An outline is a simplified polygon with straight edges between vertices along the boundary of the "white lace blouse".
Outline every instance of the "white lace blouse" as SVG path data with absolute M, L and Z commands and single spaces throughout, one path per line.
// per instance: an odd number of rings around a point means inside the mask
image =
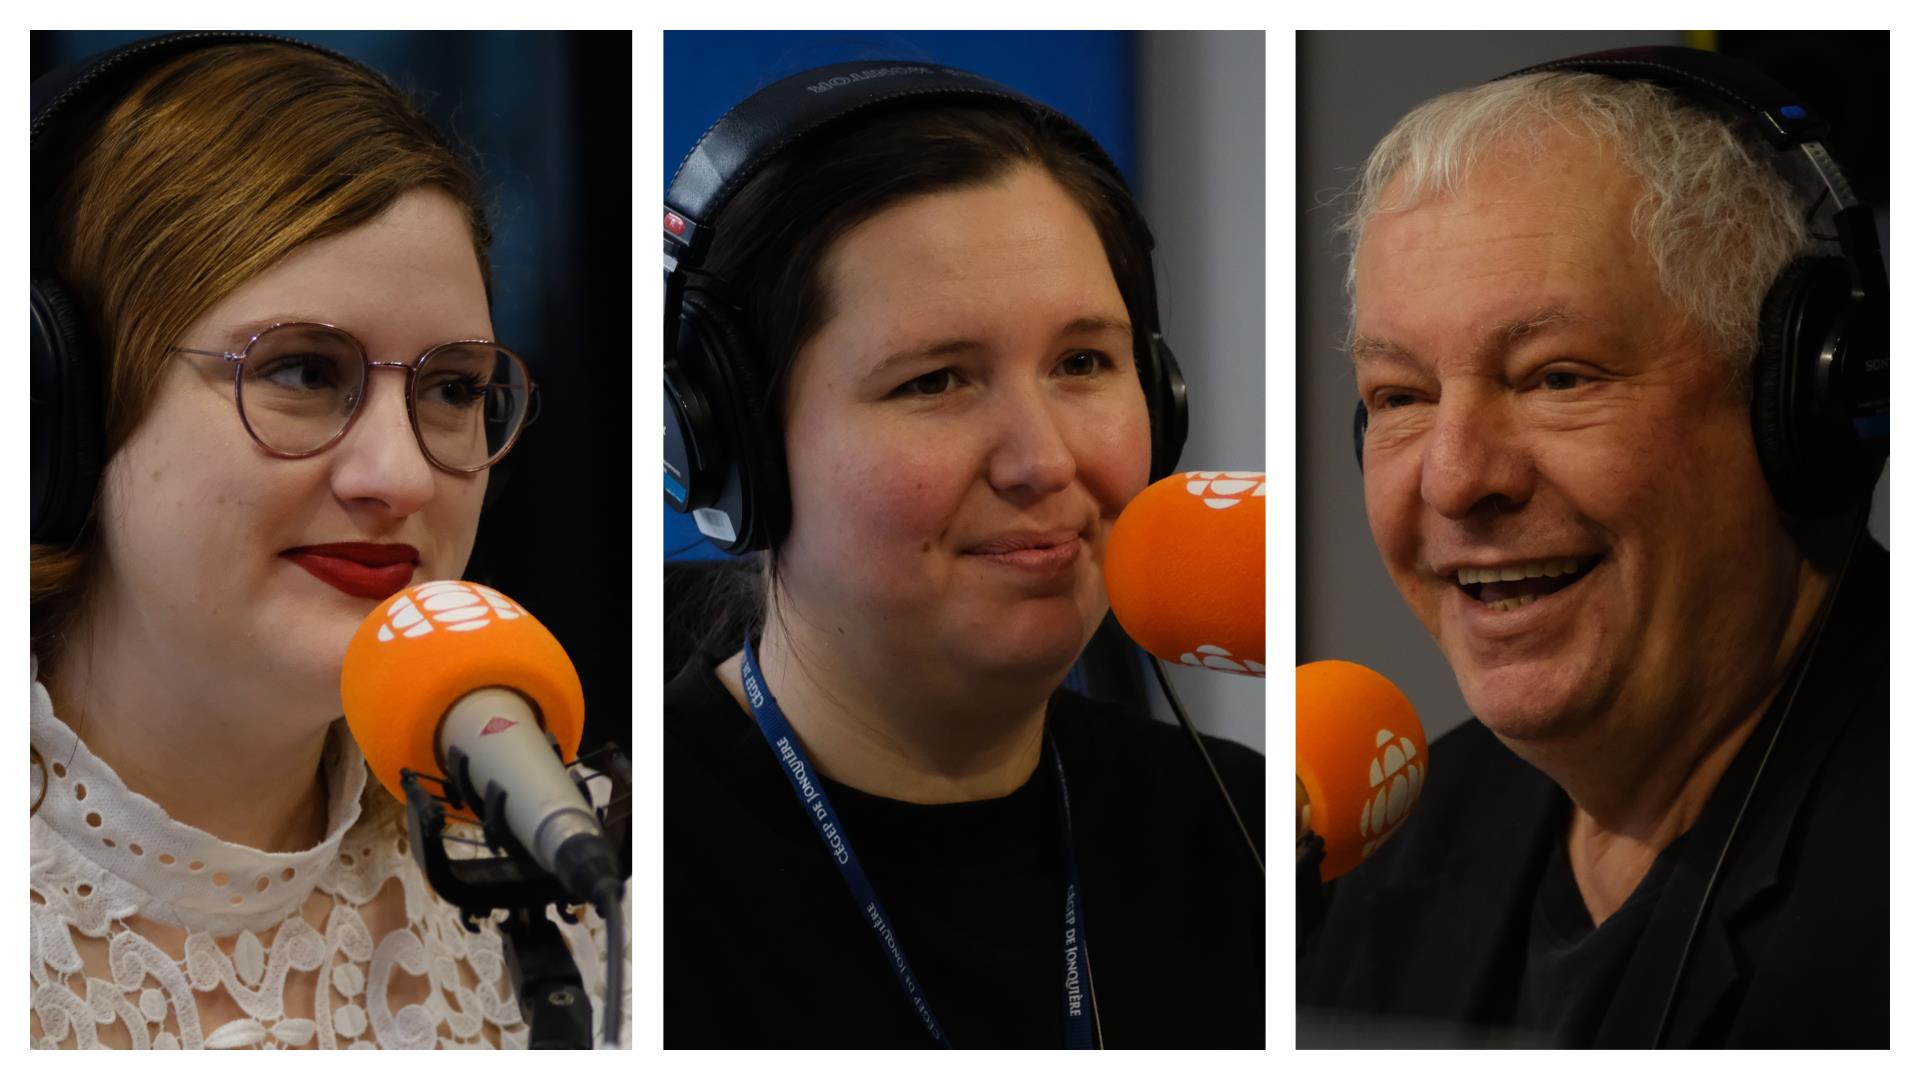
M 155 802 L 131 790 L 56 717 L 44 686 L 32 686 L 31 952 L 33 1043 L 38 1048 L 524 1048 L 528 1033 L 510 987 L 501 940 L 490 924 L 479 935 L 465 930 L 456 909 L 435 897 L 408 851 L 403 826 L 360 823 L 360 799 L 369 774 L 344 723 L 334 725 L 324 757 L 330 796 L 328 834 L 318 846 L 300 853 L 271 853 L 227 842 L 170 818 Z M 595 1045 L 600 1043 L 605 951 L 602 923 L 589 909 L 574 926 L 553 915 L 574 955 L 593 1006 Z

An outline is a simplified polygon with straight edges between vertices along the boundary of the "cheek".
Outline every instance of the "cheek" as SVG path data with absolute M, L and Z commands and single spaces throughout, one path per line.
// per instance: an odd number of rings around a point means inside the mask
M 1080 478 L 1101 506 L 1106 516 L 1113 516 L 1147 485 L 1151 475 L 1152 453 L 1151 426 L 1143 396 L 1135 395 L 1130 402 L 1105 414 L 1094 414 L 1081 423 L 1076 439 L 1075 459 Z
M 1543 441 L 1536 459 L 1543 478 L 1584 518 L 1600 526 L 1630 547 L 1680 546 L 1695 552 L 1738 548 L 1774 516 L 1744 413 L 1722 412 L 1612 425 L 1603 434 L 1591 429 Z
M 1375 543 L 1390 571 L 1397 575 L 1408 568 L 1416 556 L 1418 544 L 1418 517 L 1421 505 L 1418 493 L 1418 471 L 1376 454 L 1363 475 L 1363 494 L 1367 521 Z
M 932 541 L 940 535 L 952 518 L 978 468 L 967 449 L 957 446 L 933 447 L 922 441 L 910 443 L 874 444 L 885 449 L 799 459 L 807 464 L 794 472 L 794 528 L 815 532 L 823 527 L 852 540 L 887 538 L 903 541 Z
M 273 514 L 285 497 L 290 477 L 271 467 L 281 462 L 260 460 L 252 446 L 229 446 L 213 432 L 188 430 L 139 434 L 115 455 L 103 479 L 101 508 L 110 542 L 141 558 L 159 563 L 230 562 L 235 542 L 258 533 L 257 521 Z
M 427 519 L 437 550 L 432 566 L 423 566 L 436 578 L 462 578 L 474 544 L 489 479 L 486 473 L 470 478 L 436 472 L 436 493 L 427 510 Z

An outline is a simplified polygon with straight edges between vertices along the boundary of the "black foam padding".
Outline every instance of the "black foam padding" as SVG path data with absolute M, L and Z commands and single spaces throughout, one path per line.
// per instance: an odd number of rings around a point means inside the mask
M 1824 516 L 1855 511 L 1870 494 L 1879 469 L 1876 461 L 1867 461 L 1845 420 L 1848 411 L 1843 401 L 1837 400 L 1833 366 L 1844 364 L 1844 355 L 1824 356 L 1852 304 L 1848 260 L 1832 257 L 1796 259 L 1779 275 L 1762 306 L 1758 327 L 1758 346 L 1752 367 L 1751 423 L 1760 461 L 1776 501 L 1789 513 L 1801 516 Z
M 76 305 L 54 279 L 35 276 L 31 280 L 32 339 L 30 349 L 32 469 L 31 542 L 68 547 L 78 538 L 87 521 L 100 474 L 104 436 L 103 401 L 93 354 Z

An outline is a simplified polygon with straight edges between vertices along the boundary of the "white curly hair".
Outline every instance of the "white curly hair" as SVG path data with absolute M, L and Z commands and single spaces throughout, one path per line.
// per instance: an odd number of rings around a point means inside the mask
M 1742 376 L 1755 350 L 1759 309 L 1773 279 L 1797 256 L 1811 253 L 1817 243 L 1806 220 L 1818 177 L 1794 155 L 1781 155 L 1748 129 L 1749 122 L 1710 109 L 1656 85 L 1591 74 L 1549 72 L 1504 79 L 1432 98 L 1404 116 L 1374 149 L 1350 193 L 1352 210 L 1339 226 L 1348 239 L 1347 294 L 1353 298 L 1353 259 L 1373 216 L 1410 209 L 1430 199 L 1456 194 L 1487 152 L 1517 145 L 1539 151 L 1556 130 L 1588 134 L 1615 149 L 1624 165 L 1644 183 L 1630 223 L 1634 237 L 1651 256 L 1662 291 Z M 1383 198 L 1394 181 L 1400 182 L 1389 203 Z

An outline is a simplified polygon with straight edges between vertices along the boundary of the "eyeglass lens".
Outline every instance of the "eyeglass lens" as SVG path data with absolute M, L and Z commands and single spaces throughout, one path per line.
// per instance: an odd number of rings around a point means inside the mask
M 247 350 L 240 374 L 240 407 L 250 431 L 270 448 L 286 454 L 306 454 L 325 446 L 345 428 L 362 401 L 369 370 L 359 343 L 343 333 L 320 326 L 276 327 L 257 338 Z M 527 419 L 531 401 L 530 381 L 523 365 L 512 353 L 493 345 L 459 343 L 435 348 L 412 376 L 412 416 L 421 445 L 431 459 L 447 468 L 470 469 L 486 465 L 503 453 Z

